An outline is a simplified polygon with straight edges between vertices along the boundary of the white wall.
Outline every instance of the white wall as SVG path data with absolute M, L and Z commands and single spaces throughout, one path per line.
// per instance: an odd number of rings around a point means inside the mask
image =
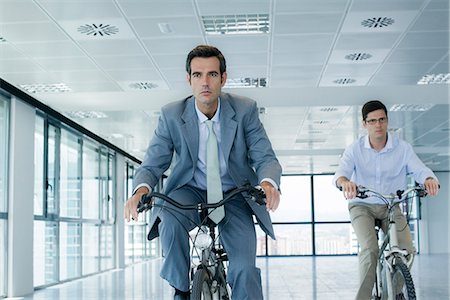
M 424 254 L 437 254 L 450 253 L 450 202 L 449 204 L 450 195 L 449 189 L 450 181 L 449 172 L 436 172 L 435 174 L 439 179 L 441 187 L 438 196 L 432 197 L 429 196 L 422 199 L 422 218 L 419 224 L 420 228 L 420 252 Z
M 8 217 L 8 297 L 15 297 L 29 294 L 33 292 L 33 211 L 34 177 L 34 142 L 35 120 L 35 109 L 21 101 L 13 98 L 11 102 L 9 164 Z

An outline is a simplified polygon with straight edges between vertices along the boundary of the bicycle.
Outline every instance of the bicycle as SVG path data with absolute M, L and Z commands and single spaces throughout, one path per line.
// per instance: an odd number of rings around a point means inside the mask
M 382 235 L 381 226 L 381 220 L 375 220 L 375 228 L 380 246 L 378 255 L 376 271 L 376 280 L 373 291 L 373 300 L 386 299 L 390 300 L 397 299 L 398 295 L 403 295 L 403 299 L 416 299 L 414 283 L 410 272 L 410 268 L 414 259 L 414 253 L 409 253 L 405 250 L 399 248 L 397 236 L 397 229 L 395 225 L 395 209 L 400 203 L 413 197 L 416 195 L 420 197 L 425 197 L 427 193 L 423 186 L 417 186 L 409 188 L 405 190 L 399 190 L 394 194 L 384 195 L 372 189 L 361 186 L 358 186 L 357 198 L 367 198 L 368 194 L 380 198 L 386 203 L 388 210 L 388 227 L 386 233 Z M 406 196 L 412 194 L 412 196 Z
M 228 259 L 227 255 L 224 249 L 218 241 L 220 234 L 216 234 L 216 224 L 208 218 L 209 210 L 222 206 L 236 195 L 241 194 L 246 198 L 254 201 L 261 205 L 265 205 L 265 193 L 258 187 L 254 187 L 249 184 L 246 184 L 241 187 L 233 189 L 224 199 L 216 203 L 200 203 L 193 205 L 185 205 L 181 204 L 164 194 L 156 192 L 143 195 L 138 206 L 138 213 L 149 210 L 153 207 L 162 207 L 165 209 L 170 209 L 162 204 L 155 203 L 155 197 L 165 201 L 180 209 L 187 210 L 198 210 L 200 217 L 200 221 L 196 226 L 197 232 L 194 238 L 190 237 L 193 245 L 191 255 L 194 249 L 198 249 L 202 252 L 197 254 L 199 257 L 198 264 L 192 264 L 190 273 L 191 287 L 191 300 L 231 300 L 231 290 L 226 281 L 226 263 Z M 191 262 L 195 261 L 191 258 Z

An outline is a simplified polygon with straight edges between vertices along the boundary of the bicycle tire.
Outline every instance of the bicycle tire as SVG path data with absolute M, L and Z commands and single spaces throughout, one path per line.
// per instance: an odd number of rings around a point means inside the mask
M 391 274 L 392 284 L 393 288 L 395 289 L 397 293 L 402 292 L 405 299 L 410 300 L 416 300 L 416 296 L 414 284 L 411 274 L 408 267 L 402 261 L 398 260 L 394 266 L 393 271 Z M 398 286 L 402 286 L 401 291 L 399 291 Z
M 211 295 L 212 281 L 209 272 L 204 268 L 200 268 L 195 271 L 192 285 L 191 300 L 212 300 L 213 298 L 212 293 Z

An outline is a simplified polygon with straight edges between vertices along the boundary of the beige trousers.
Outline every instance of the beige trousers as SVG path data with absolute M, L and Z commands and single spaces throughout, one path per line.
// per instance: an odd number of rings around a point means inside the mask
M 386 232 L 388 225 L 388 211 L 385 205 L 353 203 L 349 205 L 350 218 L 352 225 L 360 246 L 360 251 L 358 255 L 359 259 L 359 269 L 360 283 L 356 298 L 358 300 L 367 300 L 371 299 L 373 287 L 375 282 L 378 251 L 378 246 L 376 234 L 374 227 L 375 219 L 382 219 L 382 230 Z M 395 218 L 398 240 L 400 249 L 405 249 L 410 253 L 416 253 L 412 243 L 411 234 L 405 217 L 398 206 L 395 209 Z

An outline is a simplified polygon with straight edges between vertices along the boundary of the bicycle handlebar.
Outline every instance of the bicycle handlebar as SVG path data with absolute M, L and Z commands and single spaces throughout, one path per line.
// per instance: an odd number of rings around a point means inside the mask
M 359 185 L 357 188 L 357 197 L 363 199 L 368 197 L 367 192 L 368 194 L 368 192 L 383 198 L 387 200 L 391 200 L 393 201 L 398 200 L 402 200 L 404 196 L 405 196 L 411 192 L 416 192 L 419 197 L 424 197 L 427 195 L 427 191 L 425 189 L 423 185 L 420 185 L 409 188 L 405 190 L 397 190 L 395 194 L 391 193 L 392 194 L 382 194 L 378 192 L 373 189 L 369 188 Z
M 234 189 L 223 199 L 216 203 L 200 203 L 191 205 L 187 205 L 181 204 L 175 200 L 162 193 L 154 192 L 149 193 L 142 196 L 137 208 L 138 213 L 145 211 L 152 208 L 155 204 L 155 198 L 161 199 L 171 204 L 180 209 L 189 210 L 194 209 L 201 210 L 211 208 L 216 208 L 223 205 L 232 198 L 239 193 L 246 192 L 251 199 L 260 205 L 266 205 L 264 191 L 259 187 L 255 187 L 249 184 L 246 184 L 242 186 Z

